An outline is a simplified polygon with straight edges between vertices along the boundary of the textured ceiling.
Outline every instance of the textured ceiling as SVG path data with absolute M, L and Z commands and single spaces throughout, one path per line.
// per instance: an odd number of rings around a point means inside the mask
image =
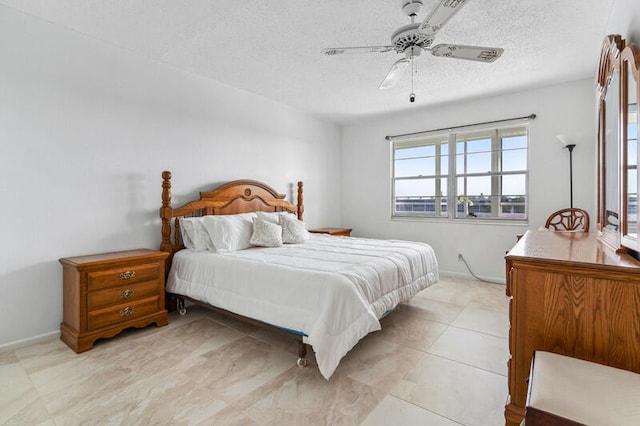
M 378 86 L 391 66 L 401 56 L 393 52 L 332 56 L 321 55 L 321 49 L 329 47 L 388 45 L 394 30 L 410 22 L 401 10 L 402 0 L 39 0 L 0 0 L 5 5 L 135 53 L 244 90 L 341 122 L 365 116 L 515 91 L 594 76 L 600 48 L 613 0 L 470 0 L 437 35 L 434 44 L 446 43 L 501 47 L 506 50 L 500 60 L 490 64 L 434 57 L 426 52 L 418 59 L 418 74 L 414 82 L 415 104 L 408 103 L 412 85 L 409 76 L 392 89 L 381 91 Z M 425 0 L 419 20 L 436 4 L 436 0 Z

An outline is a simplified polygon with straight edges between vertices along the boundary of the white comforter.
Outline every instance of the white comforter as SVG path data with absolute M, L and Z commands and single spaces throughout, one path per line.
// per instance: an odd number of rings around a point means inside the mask
M 271 248 L 253 248 L 220 254 L 204 251 L 183 250 L 175 254 L 167 283 L 167 292 L 184 295 L 233 312 L 281 327 L 303 332 L 306 336 L 303 340 L 314 348 L 320 372 L 328 379 L 336 369 L 341 358 L 365 335 L 381 328 L 379 321 L 383 314 L 438 280 L 438 264 L 432 248 L 424 243 L 342 237 L 312 234 L 307 243 Z

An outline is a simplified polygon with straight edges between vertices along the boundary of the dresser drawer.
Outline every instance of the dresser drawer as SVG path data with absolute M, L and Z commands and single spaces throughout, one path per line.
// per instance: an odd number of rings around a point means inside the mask
M 157 262 L 150 264 L 133 265 L 88 273 L 88 281 L 87 286 L 89 291 L 97 290 L 116 286 L 120 286 L 153 280 L 157 280 L 160 276 L 160 267 Z
M 88 316 L 87 320 L 88 330 L 95 330 L 112 325 L 129 321 L 145 315 L 157 312 L 158 308 L 159 298 L 156 296 L 134 302 L 123 304 L 113 307 L 88 312 Z
M 108 288 L 105 290 L 89 292 L 87 298 L 88 303 L 87 310 L 92 311 L 98 309 L 136 301 L 157 295 L 159 291 L 159 281 L 154 280 L 141 283 L 123 284 L 118 287 Z

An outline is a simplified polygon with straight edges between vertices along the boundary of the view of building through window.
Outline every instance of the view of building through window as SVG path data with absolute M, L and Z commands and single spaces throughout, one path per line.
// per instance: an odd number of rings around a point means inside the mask
M 630 104 L 628 113 L 627 136 L 627 202 L 627 225 L 628 229 L 637 229 L 637 203 L 638 187 L 637 161 L 638 157 L 637 152 L 638 147 L 637 134 L 638 117 L 637 104 Z
M 508 219 L 527 219 L 527 159 L 528 137 L 526 124 L 510 127 L 478 130 L 467 132 L 450 132 L 417 140 L 395 140 L 392 147 L 393 157 L 392 173 L 393 185 L 393 215 L 397 217 L 430 217 Z

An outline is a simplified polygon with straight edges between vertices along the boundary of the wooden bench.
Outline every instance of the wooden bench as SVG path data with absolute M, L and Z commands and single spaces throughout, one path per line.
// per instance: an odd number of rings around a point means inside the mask
M 595 426 L 600 425 L 640 425 L 640 374 L 595 363 L 548 352 L 536 351 L 532 362 L 525 420 L 526 426 L 581 425 Z

